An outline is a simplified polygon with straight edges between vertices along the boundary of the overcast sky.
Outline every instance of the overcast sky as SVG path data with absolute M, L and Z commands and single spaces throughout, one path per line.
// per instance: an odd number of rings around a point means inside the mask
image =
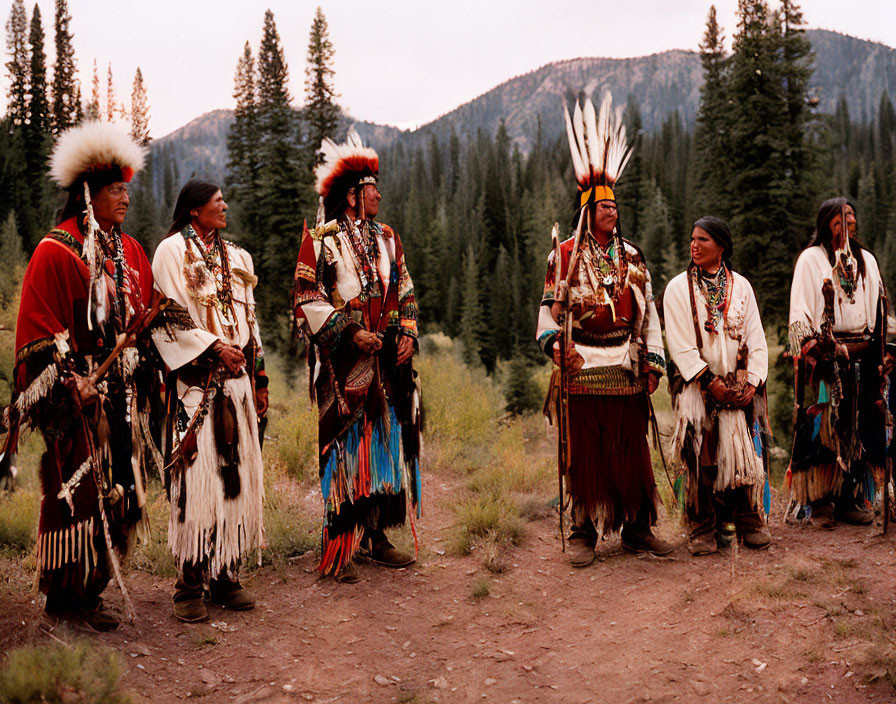
M 446 0 L 379 0 L 333 0 L 322 3 L 335 51 L 335 80 L 341 106 L 360 119 L 403 126 L 429 121 L 510 78 L 555 60 L 585 56 L 633 57 L 671 49 L 696 49 L 704 30 L 710 0 Z M 68 0 L 83 95 L 89 95 L 94 59 L 98 64 L 104 91 L 107 65 L 112 64 L 118 99 L 129 99 L 134 72 L 140 66 L 149 93 L 152 136 L 162 136 L 209 110 L 232 107 L 233 71 L 247 39 L 257 53 L 266 8 L 273 10 L 290 71 L 290 89 L 296 105 L 302 103 L 305 59 L 310 26 L 318 1 L 290 0 Z M 808 26 L 835 30 L 896 47 L 896 0 L 803 0 L 801 4 Z M 53 63 L 53 0 L 38 0 L 46 36 L 48 62 Z M 727 38 L 734 34 L 736 0 L 720 0 L 715 3 Z M 0 0 L 5 24 L 12 0 Z M 4 69 L 2 107 L 9 81 Z M 25 0 L 30 19 L 35 0 Z

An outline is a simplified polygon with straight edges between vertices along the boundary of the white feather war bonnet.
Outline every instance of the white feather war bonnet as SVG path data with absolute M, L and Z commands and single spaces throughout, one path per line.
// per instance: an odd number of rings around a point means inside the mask
M 597 113 L 590 99 L 585 99 L 583 107 L 577 100 L 572 118 L 564 104 L 564 115 L 568 140 L 579 192 L 577 210 L 588 204 L 606 200 L 615 201 L 615 185 L 630 157 L 633 146 L 627 141 L 621 106 L 614 111 L 611 94 L 607 92 Z
M 102 187 L 115 182 L 130 182 L 132 176 L 143 168 L 145 154 L 145 148 L 136 143 L 122 125 L 101 121 L 86 121 L 61 134 L 54 146 L 50 159 L 50 173 L 52 180 L 69 193 L 69 202 L 73 207 L 72 199 L 80 202 L 83 195 L 83 183 L 87 184 L 90 192 L 95 193 Z M 71 209 L 67 203 L 65 210 Z

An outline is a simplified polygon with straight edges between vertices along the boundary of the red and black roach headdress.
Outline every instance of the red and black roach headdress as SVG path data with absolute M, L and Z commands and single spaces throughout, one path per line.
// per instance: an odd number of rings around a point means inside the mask
M 316 181 L 316 190 L 320 197 L 324 220 L 330 220 L 340 215 L 346 205 L 346 197 L 350 189 L 366 184 L 376 184 L 379 162 L 376 150 L 364 146 L 356 130 L 350 129 L 345 143 L 337 144 L 327 137 L 323 139 L 321 146 L 324 161 L 315 169 Z
M 595 114 L 595 108 L 590 100 L 586 99 L 582 109 L 577 100 L 572 120 L 567 109 L 564 105 L 564 114 L 568 139 L 579 191 L 578 209 L 588 204 L 604 200 L 615 201 L 615 185 L 630 157 L 633 145 L 627 142 L 621 107 L 613 111 L 611 94 L 607 93 L 601 104 L 599 114 Z

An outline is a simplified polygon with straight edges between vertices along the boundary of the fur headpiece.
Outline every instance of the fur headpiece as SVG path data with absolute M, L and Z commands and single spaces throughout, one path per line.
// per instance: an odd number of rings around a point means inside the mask
M 99 121 L 86 121 L 66 131 L 58 138 L 50 158 L 50 176 L 62 189 L 70 189 L 82 179 L 129 182 L 135 173 L 143 168 L 146 149 L 135 142 L 123 127 L 114 123 Z
M 323 161 L 315 170 L 316 180 L 316 190 L 320 197 L 329 220 L 344 203 L 347 194 L 350 189 L 366 183 L 376 184 L 379 162 L 377 153 L 374 149 L 364 146 L 357 131 L 350 129 L 345 143 L 339 144 L 328 138 L 324 138 L 321 145 Z
M 622 106 L 613 111 L 611 94 L 607 92 L 597 115 L 591 101 L 586 99 L 582 108 L 577 100 L 572 120 L 565 105 L 564 112 L 567 135 L 580 195 L 579 208 L 591 203 L 603 200 L 615 201 L 614 188 L 630 157 L 633 145 L 627 143 L 625 126 L 622 120 Z

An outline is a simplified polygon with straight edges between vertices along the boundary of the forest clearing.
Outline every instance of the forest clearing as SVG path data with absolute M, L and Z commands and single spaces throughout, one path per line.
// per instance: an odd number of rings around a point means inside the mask
M 236 613 L 212 607 L 206 624 L 181 624 L 172 615 L 174 567 L 165 545 L 167 503 L 158 485 L 151 506 L 153 541 L 139 548 L 126 580 L 139 617 L 112 634 L 83 633 L 49 623 L 33 590 L 33 547 L 26 538 L 35 530 L 38 490 L 26 469 L 18 491 L 0 502 L 0 528 L 4 545 L 0 642 L 1 649 L 36 648 L 15 655 L 0 679 L 6 697 L 14 696 L 16 681 L 35 683 L 37 670 L 68 684 L 69 701 L 170 702 L 189 698 L 212 702 L 370 701 L 375 702 L 616 702 L 729 701 L 733 702 L 892 701 L 896 679 L 896 607 L 891 582 L 896 559 L 892 534 L 882 537 L 880 524 L 863 528 L 840 525 L 832 532 L 783 523 L 777 490 L 769 525 L 776 542 L 765 552 L 731 548 L 701 559 L 688 555 L 677 509 L 670 514 L 668 483 L 657 461 L 657 478 L 667 510 L 661 512 L 659 533 L 679 546 L 668 559 L 622 553 L 617 539 L 598 545 L 599 560 L 589 568 L 573 570 L 561 552 L 556 511 L 555 448 L 538 414 L 512 420 L 504 415 L 502 394 L 491 379 L 462 365 L 447 337 L 430 338 L 418 363 L 424 383 L 427 417 L 422 518 L 416 524 L 421 553 L 415 566 L 397 571 L 362 563 L 360 584 L 340 584 L 317 575 L 320 498 L 315 469 L 315 418 L 300 379 L 289 389 L 281 372 L 272 377 L 272 420 L 265 449 L 267 546 L 262 567 L 247 570 L 244 582 L 260 602 L 254 611 Z M 655 395 L 663 433 L 671 421 L 664 387 Z M 122 597 L 113 583 L 104 593 L 111 610 L 123 613 Z M 409 530 L 395 541 L 412 546 Z

